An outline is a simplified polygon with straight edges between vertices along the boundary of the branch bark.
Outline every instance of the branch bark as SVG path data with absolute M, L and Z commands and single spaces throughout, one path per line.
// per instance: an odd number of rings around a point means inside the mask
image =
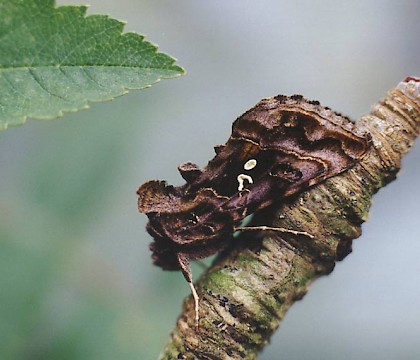
M 385 99 L 373 106 L 370 113 L 361 117 L 357 122 L 357 126 L 370 132 L 372 136 L 372 146 L 369 152 L 359 164 L 341 175 L 331 178 L 288 202 L 259 212 L 252 220 L 252 226 L 267 225 L 305 231 L 313 235 L 313 239 L 302 235 L 246 232 L 237 238 L 233 247 L 221 254 L 196 284 L 200 300 L 200 321 L 198 331 L 194 325 L 194 304 L 191 296 L 184 301 L 183 309 L 169 342 L 159 359 L 256 359 L 258 352 L 264 347 L 291 305 L 303 297 L 312 281 L 332 271 L 336 261 L 342 259 L 351 252 L 352 240 L 360 236 L 362 224 L 367 218 L 373 194 L 396 177 L 402 157 L 410 148 L 420 129 L 420 79 L 409 77 L 388 93 Z

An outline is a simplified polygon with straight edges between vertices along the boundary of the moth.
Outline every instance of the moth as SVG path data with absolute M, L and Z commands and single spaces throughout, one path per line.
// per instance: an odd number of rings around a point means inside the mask
M 181 270 L 191 289 L 195 302 L 195 319 L 197 325 L 199 298 L 193 283 L 189 260 L 204 258 L 222 250 L 231 241 L 236 230 L 271 230 L 303 234 L 299 231 L 267 227 L 243 228 L 240 223 L 245 217 L 274 203 L 278 203 L 354 166 L 369 149 L 370 137 L 361 131 L 347 118 L 314 101 L 308 101 L 299 95 L 287 96 L 280 95 L 275 97 L 264 99 L 242 115 L 233 123 L 231 135 L 225 145 L 215 146 L 215 157 L 202 169 L 190 162 L 182 164 L 177 168 L 186 182 L 184 186 L 174 187 L 161 180 L 148 181 L 137 189 L 139 211 L 148 215 L 147 231 L 155 238 L 150 247 L 154 264 L 166 270 Z

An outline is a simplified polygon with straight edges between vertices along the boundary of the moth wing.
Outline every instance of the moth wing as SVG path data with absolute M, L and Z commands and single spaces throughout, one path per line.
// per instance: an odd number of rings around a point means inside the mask
M 137 191 L 138 199 L 138 210 L 142 213 L 170 213 L 177 212 L 181 205 L 181 197 L 173 186 L 168 185 L 166 181 L 156 180 L 152 180 L 141 185 Z
M 202 171 L 199 167 L 199 166 L 193 163 L 189 162 L 182 164 L 178 166 L 178 169 L 183 179 L 187 181 L 187 183 L 190 183 L 197 179 L 202 173 Z

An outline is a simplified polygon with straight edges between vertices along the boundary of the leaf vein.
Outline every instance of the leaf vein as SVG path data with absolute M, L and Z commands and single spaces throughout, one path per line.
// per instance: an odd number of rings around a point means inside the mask
M 99 37 L 103 34 L 109 29 L 107 28 L 103 29 L 103 30 L 93 34 L 87 37 L 81 42 L 76 46 L 69 52 L 67 54 L 60 62 L 58 65 L 61 66 L 61 65 L 65 65 L 64 63 L 70 56 L 81 48 L 83 48 L 83 45 L 87 42 L 94 38 Z
M 34 70 L 32 68 L 28 68 L 28 71 L 37 84 L 48 94 L 53 97 L 54 97 L 58 98 L 67 102 L 67 99 L 59 95 L 54 93 L 45 86 L 42 82 L 40 77 L 39 76 L 35 74 Z
M 86 75 L 88 79 L 89 79 L 100 87 L 106 89 L 106 87 L 101 84 L 91 75 L 90 74 L 85 67 L 81 67 L 81 68 Z

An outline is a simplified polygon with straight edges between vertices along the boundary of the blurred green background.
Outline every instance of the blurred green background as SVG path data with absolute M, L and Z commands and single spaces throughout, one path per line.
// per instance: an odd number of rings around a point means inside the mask
M 29 121 L 26 125 L 0 133 L 0 359 L 155 359 L 166 341 L 180 310 L 182 298 L 190 292 L 180 273 L 164 272 L 152 266 L 148 245 L 151 239 L 144 229 L 146 217 L 137 213 L 135 189 L 147 179 L 165 179 L 174 184 L 182 183 L 175 167 L 182 162 L 192 161 L 204 166 L 213 155 L 212 146 L 227 141 L 232 121 L 262 98 L 275 95 L 300 93 L 355 118 L 369 110 L 370 106 L 407 75 L 420 75 L 420 1 L 271 1 L 103 0 L 91 0 L 89 13 L 106 14 L 129 22 L 125 30 L 143 33 L 163 51 L 177 57 L 188 73 L 185 77 L 160 83 L 145 91 L 135 91 L 112 102 L 92 105 L 90 110 L 68 115 L 56 121 Z M 405 159 L 403 171 L 398 180 L 378 194 L 362 237 L 355 242 L 354 253 L 337 266 L 333 274 L 316 282 L 304 300 L 294 306 L 260 359 L 420 359 L 420 301 L 420 249 L 419 204 L 420 150 L 418 145 Z M 84 4 L 74 0 L 58 4 Z M 194 268 L 195 277 L 201 272 L 198 266 Z

